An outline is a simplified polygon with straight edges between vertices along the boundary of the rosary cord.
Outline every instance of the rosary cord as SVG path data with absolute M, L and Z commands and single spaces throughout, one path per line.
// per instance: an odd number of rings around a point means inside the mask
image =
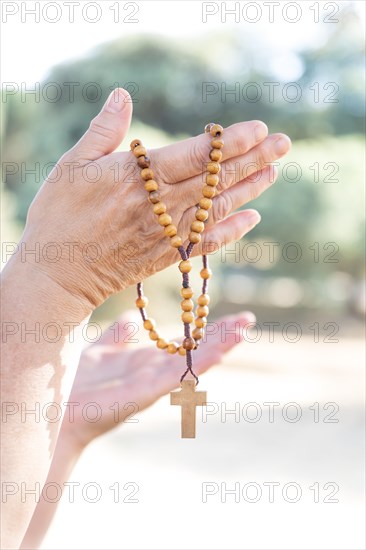
M 181 303 L 185 337 L 180 348 L 175 342 L 167 343 L 155 329 L 155 321 L 147 317 L 144 309 L 148 302 L 147 298 L 143 296 L 143 286 L 141 281 L 137 285 L 138 296 L 136 304 L 140 311 L 145 328 L 149 331 L 150 338 L 155 341 L 159 349 L 167 349 L 168 353 L 174 353 L 178 351 L 180 355 L 186 355 L 186 361 L 187 369 L 180 378 L 181 383 L 189 371 L 198 385 L 198 378 L 192 368 L 192 351 L 197 348 L 207 321 L 209 297 L 207 293 L 208 281 L 212 273 L 208 267 L 208 259 L 206 255 L 202 254 L 203 268 L 200 273 L 203 280 L 202 289 L 202 295 L 198 297 L 197 317 L 194 322 L 196 326 L 191 335 L 191 329 L 190 325 L 194 319 L 192 311 L 194 305 L 192 299 L 193 293 L 189 283 L 189 275 L 192 265 L 189 259 L 195 244 L 201 242 L 201 234 L 204 229 L 204 223 L 208 218 L 208 211 L 212 206 L 212 199 L 215 195 L 215 188 L 219 182 L 220 163 L 224 144 L 222 138 L 223 128 L 220 124 L 210 123 L 205 126 L 205 133 L 211 135 L 211 150 L 209 154 L 205 184 L 202 189 L 202 198 L 196 206 L 195 220 L 190 224 L 189 243 L 185 249 L 183 245 L 183 239 L 177 233 L 177 228 L 172 222 L 172 218 L 167 212 L 167 208 L 160 195 L 158 183 L 154 179 L 154 173 L 150 166 L 150 159 L 140 140 L 136 139 L 131 142 L 130 147 L 133 154 L 137 159 L 137 163 L 141 170 L 141 178 L 144 182 L 144 187 L 149 194 L 148 198 L 153 207 L 153 211 L 158 217 L 158 222 L 164 229 L 165 236 L 169 237 L 170 245 L 178 250 L 182 260 L 178 266 L 182 274 L 182 282 L 181 295 L 184 299 Z

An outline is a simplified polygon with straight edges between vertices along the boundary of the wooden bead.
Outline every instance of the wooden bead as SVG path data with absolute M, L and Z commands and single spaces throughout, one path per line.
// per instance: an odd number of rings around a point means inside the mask
M 220 136 L 222 135 L 224 130 L 222 126 L 218 124 L 214 124 L 210 129 L 210 133 L 212 137 Z
M 158 332 L 154 330 L 151 330 L 149 333 L 149 338 L 154 341 L 156 341 L 160 338 Z
M 202 329 L 197 327 L 192 332 L 192 337 L 196 340 L 202 339 L 203 335 Z
M 194 294 L 192 289 L 189 287 L 185 288 L 183 287 L 180 292 L 182 297 L 185 299 L 189 299 L 192 298 L 193 294 Z
M 163 202 L 159 202 L 155 204 L 154 203 L 153 210 L 156 215 L 158 215 L 162 214 L 166 212 L 166 206 Z
M 219 181 L 219 177 L 215 174 L 207 174 L 206 179 L 206 184 L 210 186 L 214 186 L 218 185 Z
M 197 302 L 200 306 L 205 306 L 209 304 L 210 302 L 210 296 L 207 294 L 202 294 L 198 297 Z
M 205 226 L 203 222 L 202 221 L 194 220 L 191 224 L 191 230 L 196 232 L 199 233 L 203 232 Z
M 138 145 L 133 149 L 133 153 L 137 158 L 141 156 L 145 156 L 147 153 L 146 149 L 142 145 Z
M 206 133 L 210 133 L 211 127 L 214 126 L 215 123 L 211 123 L 213 122 L 209 123 L 205 126 L 204 130 L 205 132 Z
M 193 322 L 194 320 L 194 316 L 192 312 L 183 312 L 181 316 L 182 321 L 189 324 Z
M 201 235 L 199 233 L 192 231 L 189 234 L 189 240 L 192 244 L 196 244 L 200 243 L 201 239 Z
M 168 347 L 168 344 L 165 339 L 161 338 L 159 338 L 156 344 L 159 349 L 164 349 Z
M 220 164 L 216 162 L 209 162 L 207 165 L 207 171 L 213 174 L 216 174 L 220 172 L 221 168 Z
M 183 311 L 192 311 L 194 307 L 194 304 L 192 300 L 190 299 L 185 299 L 181 301 L 181 307 Z
M 170 354 L 174 354 L 178 351 L 179 345 L 174 342 L 170 342 L 167 347 L 167 352 Z
M 157 191 L 158 187 L 158 185 L 156 181 L 151 179 L 149 180 L 147 180 L 144 185 L 146 191 L 150 192 Z
M 202 221 L 206 221 L 208 218 L 208 213 L 206 209 L 200 208 L 195 212 L 195 216 L 197 220 Z
M 177 235 L 170 238 L 170 242 L 171 246 L 175 248 L 180 248 L 178 247 L 182 246 L 182 240 L 180 236 Z
M 140 140 L 136 139 L 134 140 L 130 143 L 130 147 L 132 151 L 137 147 L 142 145 Z
M 204 197 L 206 198 L 202 198 L 199 202 L 199 205 L 201 209 L 208 210 L 212 207 L 212 199 L 211 201 L 208 197 Z
M 211 146 L 215 149 L 222 149 L 224 146 L 224 141 L 221 139 L 216 139 L 218 138 L 211 140 Z
M 141 170 L 141 178 L 146 181 L 154 178 L 154 174 L 152 170 L 149 168 L 143 168 L 145 169 Z
M 158 223 L 163 226 L 167 226 L 171 224 L 172 220 L 171 216 L 165 213 L 164 213 L 158 216 Z
M 209 155 L 211 160 L 216 162 L 220 162 L 222 158 L 222 154 L 221 150 L 215 148 L 211 150 L 210 155 Z
M 160 202 L 161 198 L 158 192 L 156 191 L 154 191 L 149 193 L 149 200 L 152 204 L 156 204 L 156 203 Z
M 184 346 L 180 346 L 178 350 L 179 355 L 184 356 L 186 355 L 186 350 L 182 347 Z
M 183 340 L 182 345 L 185 350 L 193 350 L 195 346 L 195 343 L 192 337 L 187 337 Z
M 200 275 L 202 279 L 207 279 L 211 278 L 212 274 L 212 270 L 209 268 L 204 268 L 200 271 Z
M 190 260 L 182 260 L 179 264 L 179 270 L 183 273 L 188 273 L 191 271 L 192 267 Z
M 203 196 L 206 198 L 212 198 L 215 194 L 215 188 L 207 185 L 203 187 L 202 192 Z
M 145 156 L 142 156 L 137 159 L 137 163 L 140 168 L 149 168 L 150 164 L 150 160 L 149 157 Z
M 207 318 L 203 317 L 197 317 L 195 320 L 195 324 L 197 328 L 204 328 L 207 324 Z
M 170 224 L 164 228 L 164 234 L 169 237 L 174 237 L 177 233 L 177 229 L 175 225 L 171 224 Z
M 199 306 L 198 308 L 197 306 L 196 312 L 198 317 L 207 317 L 209 313 L 209 308 L 206 306 Z
M 137 297 L 136 303 L 135 301 L 137 307 L 141 309 L 142 308 L 146 307 L 148 303 L 148 299 L 146 297 L 142 296 L 138 298 Z
M 156 323 L 154 319 L 149 319 L 149 318 L 144 321 L 143 325 L 145 329 L 150 331 L 155 329 Z

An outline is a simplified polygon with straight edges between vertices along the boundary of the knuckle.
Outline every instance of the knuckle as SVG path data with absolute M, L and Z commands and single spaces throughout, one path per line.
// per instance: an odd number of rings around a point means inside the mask
M 232 210 L 233 206 L 231 198 L 227 192 L 223 194 L 219 195 L 215 198 L 214 204 L 213 215 L 215 221 L 220 221 L 227 217 Z
M 110 128 L 106 127 L 99 122 L 97 117 L 91 121 L 90 126 L 89 128 L 92 133 L 97 135 L 105 139 L 109 139 L 114 137 L 114 131 Z

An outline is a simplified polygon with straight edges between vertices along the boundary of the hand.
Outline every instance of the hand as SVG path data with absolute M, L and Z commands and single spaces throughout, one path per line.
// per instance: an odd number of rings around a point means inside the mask
M 88 130 L 78 143 L 62 157 L 41 188 L 30 208 L 25 231 L 22 240 L 28 250 L 38 246 L 40 251 L 39 260 L 34 267 L 71 294 L 73 300 L 78 297 L 89 313 L 112 294 L 139 281 L 179 260 L 179 253 L 170 246 L 155 218 L 140 176 L 135 158 L 131 152 L 113 152 L 125 137 L 132 117 L 132 103 L 126 90 L 118 89 L 112 93 L 99 115 L 92 121 Z M 219 246 L 240 238 L 261 220 L 254 210 L 240 211 L 229 217 L 231 212 L 256 197 L 276 180 L 276 171 L 268 164 L 283 156 L 290 148 L 290 139 L 280 133 L 267 137 L 267 125 L 258 121 L 235 124 L 225 130 L 222 169 L 222 182 L 218 188 L 202 243 L 194 249 L 197 255 L 206 243 L 214 243 Z M 200 200 L 204 172 L 210 149 L 210 138 L 203 134 L 163 148 L 149 151 L 154 176 L 159 185 L 159 192 L 181 236 L 186 239 L 194 216 L 195 204 Z M 31 263 L 33 257 L 26 258 Z
M 58 441 L 58 448 L 81 450 L 96 437 L 115 427 L 134 412 L 141 411 L 175 388 L 185 367 L 185 358 L 177 355 L 170 355 L 151 346 L 140 348 L 137 343 L 127 344 L 123 342 L 131 330 L 129 322 L 135 317 L 124 316 L 119 321 L 119 344 L 113 341 L 115 331 L 107 330 L 100 341 L 83 351 L 69 402 L 78 404 L 73 407 L 73 413 L 66 411 Z M 215 334 L 208 335 L 206 339 L 194 353 L 194 370 L 199 375 L 221 361 L 226 353 L 243 340 L 243 328 L 256 321 L 254 315 L 248 311 L 240 314 L 224 317 L 216 321 L 218 330 Z M 88 421 L 87 415 L 96 415 L 96 408 L 91 406 L 89 414 L 86 405 L 97 402 L 100 418 L 96 423 Z M 139 407 L 134 410 L 128 403 L 134 403 Z M 236 333 L 229 333 L 236 328 Z

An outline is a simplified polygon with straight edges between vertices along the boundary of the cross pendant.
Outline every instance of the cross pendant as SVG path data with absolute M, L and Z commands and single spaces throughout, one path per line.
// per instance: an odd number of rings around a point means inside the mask
M 195 438 L 196 426 L 196 406 L 202 406 L 206 405 L 206 392 L 195 392 L 195 380 L 183 380 L 181 384 L 181 391 L 170 392 L 171 405 L 178 405 L 182 407 L 181 424 L 181 438 Z

